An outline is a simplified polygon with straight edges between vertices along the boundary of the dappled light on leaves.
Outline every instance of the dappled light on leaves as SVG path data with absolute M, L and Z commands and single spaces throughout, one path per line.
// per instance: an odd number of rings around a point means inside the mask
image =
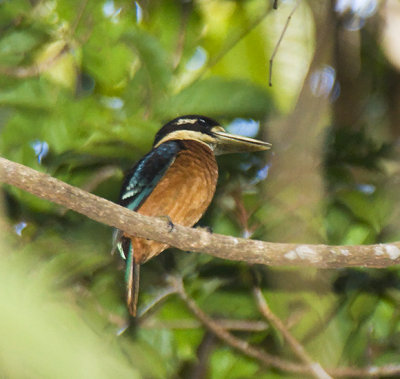
M 341 245 L 330 252 L 338 260 L 351 258 L 350 245 L 372 244 L 375 248 L 366 265 L 373 266 L 375 260 L 397 262 L 400 252 L 394 242 L 400 240 L 400 168 L 399 159 L 400 91 L 399 4 L 394 0 L 384 2 L 340 0 L 332 2 L 278 1 L 276 10 L 270 1 L 170 1 L 86 0 L 30 1 L 0 1 L 0 155 L 109 200 L 116 201 L 124 172 L 151 149 L 154 135 L 164 122 L 184 114 L 202 114 L 217 119 L 229 132 L 272 142 L 272 151 L 218 157 L 220 170 L 215 199 L 198 226 L 208 228 L 203 240 L 217 233 L 228 235 L 239 246 L 241 239 L 300 244 L 286 252 L 285 262 L 308 262 L 307 267 L 267 266 L 172 249 L 143 266 L 138 320 L 129 317 L 124 303 L 123 262 L 111 254 L 111 228 L 9 185 L 2 186 L 0 225 L 0 330 L 0 377 L 101 377 L 265 378 L 273 376 L 356 377 L 399 375 L 400 276 L 398 266 L 380 269 L 360 267 L 322 270 L 323 262 L 311 244 Z M 269 61 L 280 38 L 272 71 L 273 87 L 269 87 Z M 44 182 L 37 182 L 37 194 L 43 193 Z

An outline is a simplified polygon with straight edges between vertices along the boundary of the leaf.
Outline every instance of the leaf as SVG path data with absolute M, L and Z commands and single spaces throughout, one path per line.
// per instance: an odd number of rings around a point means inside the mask
M 245 81 L 237 80 L 228 80 L 217 77 L 212 77 L 193 84 L 176 95 L 169 98 L 160 105 L 159 112 L 165 119 L 184 114 L 202 114 L 214 117 L 227 118 L 240 117 L 263 118 L 269 113 L 272 103 L 269 94 L 262 88 Z
M 388 221 L 393 208 L 393 205 L 390 200 L 380 190 L 372 194 L 367 194 L 360 191 L 346 191 L 338 195 L 338 200 L 350 209 L 350 210 L 356 217 L 365 222 L 373 228 L 375 232 L 379 233 Z
M 123 35 L 122 40 L 133 52 L 137 60 L 136 66 L 138 66 L 133 78 L 127 85 L 127 92 L 125 97 L 127 108 L 130 112 L 135 112 L 143 106 L 147 109 L 151 109 L 159 100 L 166 96 L 172 77 L 172 69 L 168 60 L 167 54 L 162 47 L 158 40 L 149 34 L 139 29 L 133 29 Z
M 371 317 L 373 313 L 376 308 L 378 301 L 379 300 L 375 294 L 365 293 L 360 293 L 355 299 L 349 307 L 349 311 L 352 318 L 358 325 L 364 322 Z
M 83 64 L 86 70 L 93 76 L 100 87 L 107 93 L 113 93 L 120 90 L 121 82 L 125 82 L 129 69 L 129 65 L 133 58 L 131 51 L 126 46 L 121 43 L 116 43 L 112 41 L 105 41 L 98 39 L 83 47 Z
M 207 297 L 203 302 L 205 304 L 198 304 L 202 309 L 208 313 L 213 314 L 224 315 L 225 317 L 240 318 L 251 318 L 258 314 L 253 298 L 249 294 L 244 291 L 243 292 L 233 291 L 223 291 L 221 290 L 214 293 Z
M 355 245 L 371 243 L 374 241 L 375 234 L 371 228 L 364 224 L 358 223 L 359 224 L 354 224 L 349 227 L 348 230 L 341 243 L 344 245 Z
M 46 82 L 35 79 L 26 80 L 9 88 L 4 88 L 0 90 L 0 105 L 24 107 L 40 109 L 48 109 L 55 105 L 56 98 L 54 95 L 54 89 L 52 92 L 51 90 Z
M 221 348 L 214 351 L 211 357 L 210 364 L 211 375 L 210 376 L 211 379 L 221 379 L 250 378 L 259 377 L 259 366 L 255 361 L 235 352 L 228 348 Z
M 139 57 L 141 63 L 144 67 L 149 80 L 154 88 L 163 89 L 165 90 L 171 78 L 172 71 L 168 64 L 167 55 L 160 44 L 157 39 L 150 35 L 139 29 L 134 29 L 122 35 L 122 40 L 136 52 Z
M 29 30 L 25 31 L 15 31 L 11 33 L 0 39 L 0 61 L 2 65 L 6 65 L 17 64 L 25 57 L 25 55 L 39 44 L 41 40 L 40 36 L 33 32 Z

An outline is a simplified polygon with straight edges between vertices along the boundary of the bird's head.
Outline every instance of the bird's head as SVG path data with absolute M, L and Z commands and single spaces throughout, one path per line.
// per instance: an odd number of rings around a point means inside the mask
M 214 120 L 207 117 L 196 115 L 189 115 L 179 117 L 165 124 L 156 134 L 153 147 L 156 147 L 167 141 L 174 140 L 193 140 L 207 145 L 216 155 L 239 152 L 250 152 L 261 151 L 270 149 L 271 144 L 266 142 L 228 133 L 225 130 L 219 123 Z

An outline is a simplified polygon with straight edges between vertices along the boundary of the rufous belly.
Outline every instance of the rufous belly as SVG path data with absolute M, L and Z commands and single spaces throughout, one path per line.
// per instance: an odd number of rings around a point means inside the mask
M 174 162 L 149 196 L 137 211 L 142 214 L 150 216 L 168 216 L 173 223 L 185 226 L 193 226 L 203 215 L 210 203 L 214 195 L 218 176 L 218 167 L 213 152 L 206 146 L 198 142 L 192 141 L 184 141 L 186 149 L 179 152 Z M 159 254 L 168 247 L 168 245 L 138 237 L 131 237 L 135 263 L 142 263 Z

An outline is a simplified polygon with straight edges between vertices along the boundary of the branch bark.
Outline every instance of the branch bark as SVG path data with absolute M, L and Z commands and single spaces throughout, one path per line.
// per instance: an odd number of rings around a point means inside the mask
M 51 177 L 22 165 L 0 157 L 0 181 L 17 187 L 39 197 L 73 210 L 94 220 L 125 231 L 129 234 L 154 240 L 165 243 L 183 250 L 206 253 L 224 259 L 243 261 L 250 263 L 270 265 L 282 265 L 309 266 L 321 268 L 336 268 L 356 266 L 381 268 L 400 264 L 400 242 L 385 244 L 349 246 L 340 246 L 297 244 L 273 243 L 226 236 L 210 233 L 204 230 L 189 228 L 177 225 L 172 230 L 165 218 L 156 218 L 144 216 Z

